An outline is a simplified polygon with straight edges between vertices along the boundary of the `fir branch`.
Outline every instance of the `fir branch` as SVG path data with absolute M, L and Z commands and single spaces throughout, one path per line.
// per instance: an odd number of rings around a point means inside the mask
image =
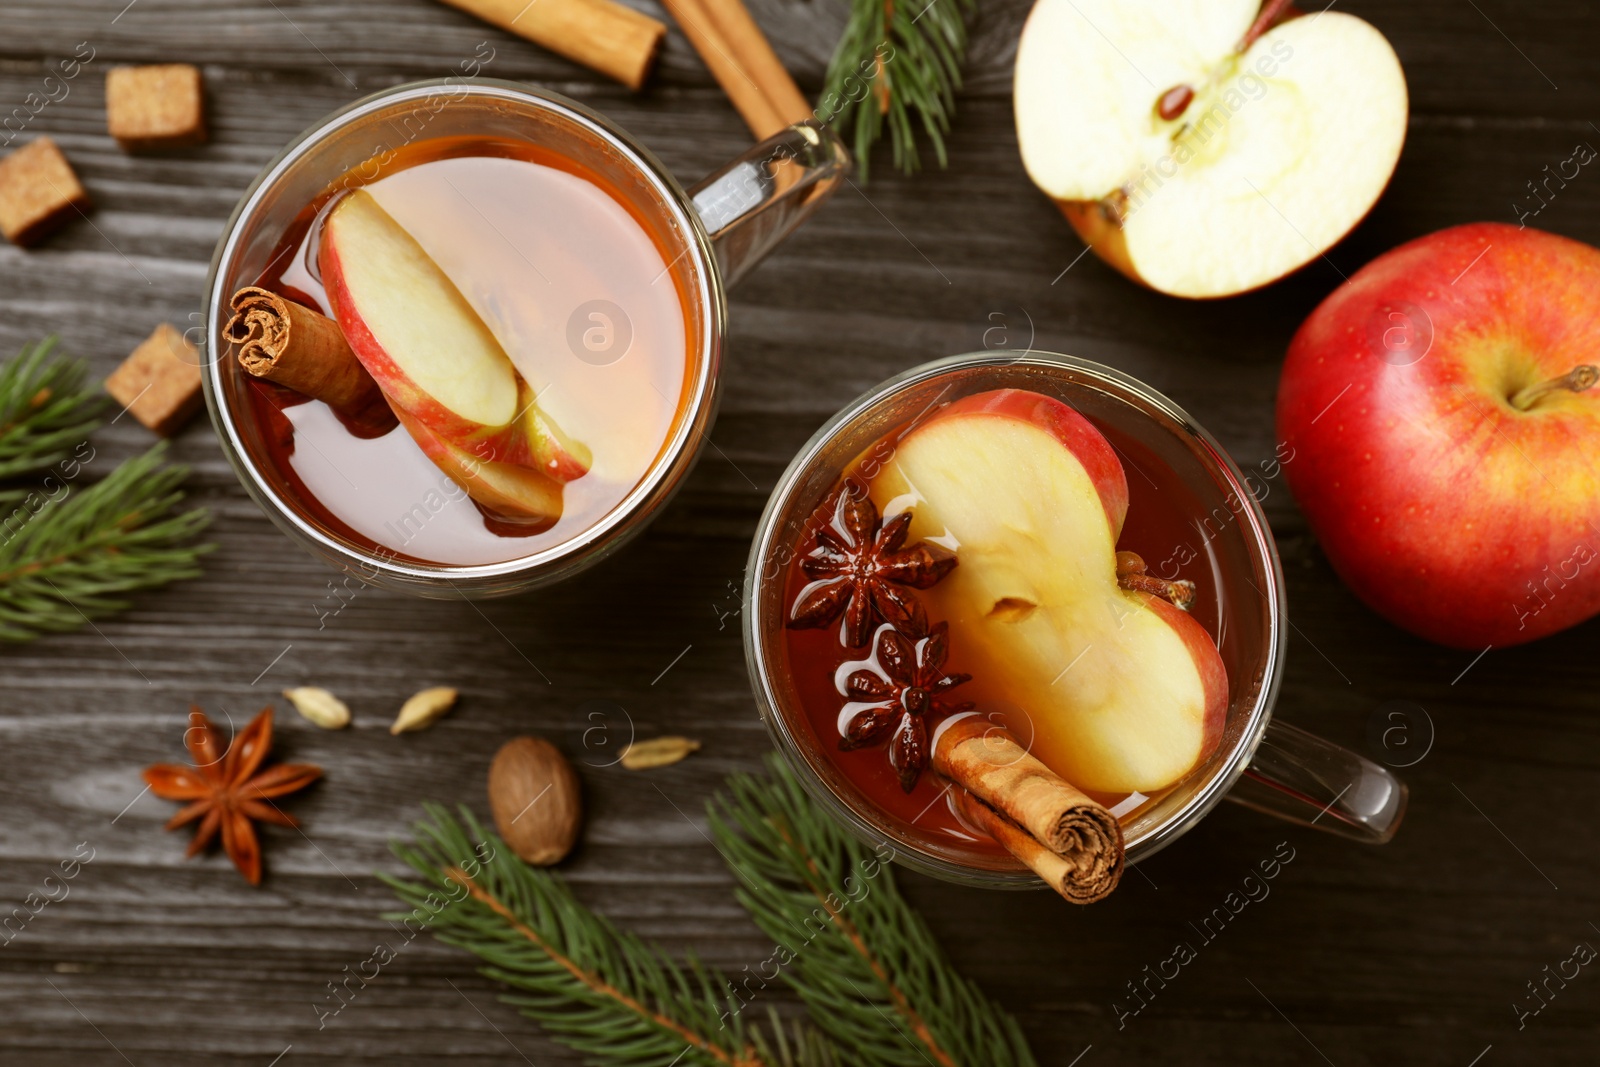
M 0 512 L 0 640 L 27 641 L 44 632 L 74 631 L 95 617 L 127 608 L 128 602 L 119 595 L 198 575 L 198 557 L 214 546 L 188 543 L 210 520 L 204 508 L 174 513 L 183 495 L 177 488 L 188 472 L 184 466 L 164 464 L 165 441 L 116 468 L 101 481 L 79 491 L 65 485 L 63 497 L 30 492 L 22 505 Z
M 692 959 L 681 965 L 578 903 L 559 876 L 520 862 L 497 836 L 486 832 L 467 809 L 460 809 L 459 821 L 440 805 L 426 806 L 432 821 L 415 825 L 415 843 L 393 845 L 395 853 L 422 877 L 419 882 L 378 875 L 410 909 L 384 918 L 428 926 L 440 941 L 468 950 L 485 961 L 479 972 L 518 991 L 501 997 L 594 1064 L 611 1067 L 833 1067 L 832 1049 L 814 1032 L 796 1029 L 787 1034 L 775 1023 L 771 1040 L 743 1023 L 724 978 Z
M 854 838 L 815 805 L 780 758 L 769 757 L 770 777 L 732 776 L 728 792 L 709 806 L 713 835 L 728 864 L 742 878 L 738 896 L 757 923 L 780 946 L 785 978 L 805 1002 L 813 1020 L 853 1062 L 868 1067 L 1034 1067 L 1035 1060 L 1015 1020 L 954 970 L 920 915 L 901 897 L 888 862 L 893 851 L 884 846 L 876 853 Z
M 949 130 L 967 46 L 965 15 L 976 7 L 975 0 L 851 0 L 851 15 L 829 64 L 819 115 L 825 122 L 838 119 L 842 135 L 852 142 L 863 183 L 867 178 L 871 148 L 888 130 L 894 165 L 909 175 L 920 167 L 916 127 L 919 121 L 942 169 L 947 163 L 944 136 Z
M 69 448 L 85 440 L 98 425 L 107 400 L 92 386 L 87 384 L 83 363 L 49 358 L 56 342 L 54 336 L 24 348 L 17 357 L 0 366 L 0 480 L 41 472 L 70 457 Z M 26 493 L 14 490 L 0 493 L 0 501 L 20 499 Z

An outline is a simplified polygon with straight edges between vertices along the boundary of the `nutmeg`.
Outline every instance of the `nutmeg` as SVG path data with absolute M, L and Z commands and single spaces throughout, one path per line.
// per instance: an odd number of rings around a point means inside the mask
M 507 741 L 495 755 L 488 774 L 488 798 L 494 822 L 502 838 L 521 859 L 533 865 L 546 866 L 560 861 L 572 848 L 582 821 L 580 784 L 575 771 L 555 746 L 539 737 L 523 736 Z

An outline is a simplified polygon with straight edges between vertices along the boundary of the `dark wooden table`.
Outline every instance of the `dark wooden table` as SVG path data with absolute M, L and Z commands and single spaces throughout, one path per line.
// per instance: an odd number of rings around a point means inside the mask
M 1154 383 L 1193 413 L 1247 466 L 1273 454 L 1272 406 L 1280 359 L 1294 327 L 1340 279 L 1323 261 L 1260 294 L 1216 303 L 1185 303 L 1138 289 L 1089 256 L 1073 264 L 1082 247 L 1021 171 L 1011 122 L 1010 68 L 1025 3 L 982 5 L 948 168 L 905 179 L 880 163 L 864 193 L 848 188 L 734 294 L 732 356 L 715 444 L 668 512 L 622 556 L 548 593 L 474 606 L 364 591 L 323 625 L 333 575 L 282 538 L 236 485 L 203 418 L 176 440 L 220 544 L 201 579 L 138 600 L 137 610 L 79 633 L 0 651 L 0 916 L 19 906 L 62 859 L 93 850 L 65 900 L 49 905 L 0 949 L 0 1063 L 30 1064 L 527 1063 L 579 1062 L 502 1004 L 467 955 L 419 940 L 319 1031 L 328 991 L 389 929 L 375 917 L 390 899 L 370 872 L 399 869 L 386 847 L 430 797 L 482 807 L 486 761 L 507 736 L 539 731 L 577 753 L 587 705 L 621 708 L 642 733 L 683 732 L 706 740 L 700 755 L 644 778 L 616 768 L 583 770 L 590 809 L 582 850 L 565 868 L 580 896 L 628 928 L 732 970 L 765 959 L 769 947 L 733 900 L 731 877 L 705 838 L 700 806 L 729 771 L 755 768 L 770 745 L 753 709 L 732 609 L 756 515 L 788 458 L 824 418 L 868 385 L 927 358 L 1000 344 L 1059 350 L 1107 362 Z M 1591 1064 L 1600 1027 L 1600 979 L 1586 969 L 1520 1029 L 1513 1006 L 1579 942 L 1600 943 L 1600 859 L 1593 822 L 1600 771 L 1595 622 L 1535 645 L 1482 657 L 1436 648 L 1388 627 L 1341 588 L 1281 483 L 1265 501 L 1285 558 L 1295 631 L 1279 715 L 1372 755 L 1368 726 L 1385 701 L 1415 701 L 1436 726 L 1430 752 L 1405 773 L 1413 791 L 1409 819 L 1393 845 L 1366 849 L 1227 805 L 1093 909 L 1074 910 L 1041 893 L 1001 898 L 904 874 L 902 880 L 959 964 L 1019 1016 L 1043 1064 Z M 653 83 L 637 96 L 431 0 L 8 0 L 0 10 L 0 113 L 39 89 L 51 63 L 87 44 L 95 59 L 25 130 L 55 137 L 78 167 L 98 207 L 36 252 L 0 247 L 0 350 L 52 332 L 104 374 L 160 321 L 189 324 L 221 226 L 247 183 L 286 140 L 329 110 L 389 84 L 450 73 L 485 40 L 495 49 L 487 75 L 540 82 L 609 113 L 689 181 L 749 144 L 743 125 L 675 30 Z M 1580 141 L 1600 146 L 1600 10 L 1579 1 L 1519 6 L 1503 0 L 1352 1 L 1399 49 L 1412 94 L 1410 135 L 1394 182 L 1367 222 L 1328 256 L 1346 274 L 1396 243 L 1460 221 L 1514 219 L 1512 203 Z M 295 806 L 307 833 L 267 832 L 267 883 L 253 891 L 217 856 L 185 863 L 181 838 L 160 829 L 172 806 L 140 793 L 139 768 L 175 756 L 188 703 L 245 716 L 293 683 L 330 686 L 355 706 L 357 726 L 337 735 L 281 715 L 281 754 L 325 765 L 329 779 Z M 118 62 L 199 63 L 210 93 L 213 143 L 173 157 L 127 158 L 105 134 L 102 78 Z M 1296 858 L 1240 917 L 1120 1030 L 1111 1005 L 1283 841 Z M 815 91 L 844 15 L 839 1 L 758 0 L 754 10 L 807 91 Z M 1541 228 L 1600 243 L 1600 175 L 1585 169 L 1534 221 Z M 430 732 L 394 739 L 384 729 L 401 698 L 428 683 L 460 686 L 462 707 Z M 97 437 L 101 472 L 148 442 L 126 418 Z

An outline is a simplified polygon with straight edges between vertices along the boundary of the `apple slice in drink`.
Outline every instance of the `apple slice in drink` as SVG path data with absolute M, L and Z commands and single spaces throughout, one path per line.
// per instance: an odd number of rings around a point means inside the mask
M 538 403 L 530 385 L 522 379 L 520 396 L 518 433 L 514 439 L 514 446 L 503 461 L 528 467 L 560 483 L 572 481 L 588 473 L 592 464 L 592 454 L 588 447 L 568 436 Z
M 396 409 L 397 417 L 425 454 L 475 501 L 496 518 L 527 527 L 529 533 L 552 527 L 563 512 L 563 485 L 531 468 L 501 462 L 480 460 L 471 453 L 452 444 L 402 410 Z
M 978 677 L 1006 678 L 1009 698 L 1032 719 L 1033 754 L 1079 788 L 1114 793 L 1159 791 L 1186 776 L 1214 751 L 1221 739 L 1228 704 L 1226 671 L 1213 641 L 1193 617 L 1159 597 L 1120 588 L 1114 551 L 1129 502 L 1122 464 L 1105 438 L 1075 410 L 1058 400 L 1023 390 L 999 390 L 954 401 L 906 436 L 871 486 L 871 496 L 887 514 L 893 501 L 914 508 L 910 538 L 952 538 L 960 563 L 937 590 L 955 641 Z M 1013 732 L 1026 738 L 1028 727 L 1013 725 Z
M 1226 296 L 1263 286 L 1317 258 L 1359 223 L 1380 196 L 1396 166 L 1408 125 L 1408 92 L 1396 53 L 1377 29 L 1353 15 L 1326 10 L 1281 21 L 1282 0 L 1202 0 L 1181 4 L 1152 4 L 1142 0 L 1037 0 L 1021 35 L 1015 71 L 1015 117 L 1022 160 L 1033 182 L 1055 200 L 1081 238 L 1114 268 L 1160 292 L 1195 298 Z
M 407 415 L 407 425 L 425 427 L 447 444 L 488 461 L 526 466 L 564 483 L 587 472 L 591 461 L 588 450 L 568 440 L 538 406 L 531 388 L 473 307 L 421 245 L 363 189 L 343 195 L 326 217 L 320 245 L 320 268 L 333 313 L 356 356 L 372 375 L 394 409 Z

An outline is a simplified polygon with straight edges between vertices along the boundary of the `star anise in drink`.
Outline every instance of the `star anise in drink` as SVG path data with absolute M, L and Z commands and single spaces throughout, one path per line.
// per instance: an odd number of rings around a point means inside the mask
M 903 790 L 910 793 L 930 759 L 930 728 L 948 715 L 971 709 L 972 703 L 951 703 L 942 696 L 972 678 L 966 673 L 947 674 L 943 668 L 948 655 L 948 626 L 941 620 L 924 638 L 910 639 L 889 626 L 879 627 L 875 659 L 882 673 L 865 667 L 855 671 L 846 679 L 846 694 L 852 702 L 871 705 L 858 711 L 846 726 L 839 748 L 847 751 L 889 741 L 888 754 Z
M 844 614 L 842 639 L 849 648 L 867 645 L 876 618 L 916 637 L 927 633 L 927 617 L 920 603 L 908 590 L 930 588 L 950 572 L 957 562 L 954 556 L 937 554 L 921 541 L 907 547 L 904 543 L 913 515 L 905 510 L 884 524 L 863 483 L 852 479 L 822 504 L 810 523 L 817 531 L 817 545 L 799 562 L 803 572 L 813 580 L 802 590 L 793 607 L 788 625 L 797 629 L 823 627 Z
M 259 885 L 262 873 L 261 850 L 253 822 L 268 822 L 295 828 L 299 823 L 272 803 L 273 799 L 299 791 L 321 777 L 321 768 L 307 764 L 278 764 L 260 771 L 271 747 L 273 710 L 268 706 L 224 749 L 220 733 L 199 707 L 192 707 L 184 740 L 195 765 L 159 764 L 147 768 L 142 775 L 153 793 L 168 800 L 189 801 L 165 826 L 170 830 L 199 819 L 199 825 L 185 855 L 192 856 L 207 846 L 220 834 L 225 852 L 251 885 Z

